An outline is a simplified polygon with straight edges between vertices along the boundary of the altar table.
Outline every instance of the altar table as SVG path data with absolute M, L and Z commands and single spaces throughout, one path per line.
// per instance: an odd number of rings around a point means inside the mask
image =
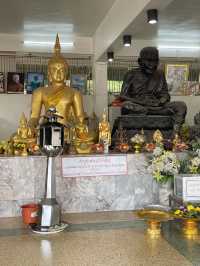
M 87 212 L 104 211 L 127 210 L 132 210 L 140 208 L 148 204 L 156 203 L 159 189 L 147 169 L 147 164 L 148 160 L 147 155 L 143 154 L 123 154 L 127 160 L 127 173 L 122 175 L 83 176 L 65 177 L 62 176 L 62 157 L 57 157 L 55 161 L 56 188 L 57 192 L 57 199 L 61 207 L 63 213 L 72 212 Z M 20 206 L 26 203 L 33 202 L 37 202 L 44 196 L 45 180 L 45 176 L 47 160 L 45 156 L 12 157 L 0 156 L 0 217 L 12 217 L 21 215 Z M 111 155 L 100 155 L 92 155 L 95 156 L 112 156 Z M 65 156 L 66 159 L 73 156 Z

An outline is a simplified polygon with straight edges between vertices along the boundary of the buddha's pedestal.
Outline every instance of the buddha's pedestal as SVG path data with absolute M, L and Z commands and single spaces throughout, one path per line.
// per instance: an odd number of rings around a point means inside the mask
M 108 175 L 104 174 L 99 176 L 84 176 L 62 177 L 62 156 L 55 159 L 56 190 L 57 198 L 63 213 L 70 212 L 89 212 L 102 211 L 131 210 L 138 209 L 148 204 L 156 203 L 159 195 L 159 186 L 154 182 L 152 177 L 148 172 L 146 168 L 148 161 L 146 154 L 120 154 L 127 159 L 127 173 L 122 175 Z M 0 217 L 12 217 L 21 215 L 20 206 L 26 203 L 33 202 L 37 202 L 44 196 L 45 186 L 45 178 L 47 158 L 42 156 L 16 157 L 0 157 L 0 168 L 1 172 L 0 181 Z M 98 160 L 97 156 L 105 157 L 106 155 L 92 155 Z M 74 156 L 65 156 L 66 160 Z M 82 158 L 85 156 L 78 156 Z M 107 156 L 113 156 L 108 154 Z

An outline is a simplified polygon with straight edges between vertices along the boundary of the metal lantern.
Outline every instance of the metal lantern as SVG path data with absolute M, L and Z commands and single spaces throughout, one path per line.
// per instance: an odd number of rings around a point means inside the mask
M 41 151 L 43 154 L 47 155 L 47 169 L 46 174 L 45 193 L 44 197 L 41 202 L 40 221 L 38 225 L 32 227 L 32 230 L 37 233 L 49 233 L 62 231 L 66 228 L 67 224 L 61 222 L 61 211 L 56 199 L 56 183 L 54 171 L 55 167 L 54 168 L 54 163 L 55 157 L 62 153 L 64 142 L 64 126 L 56 120 L 61 117 L 56 114 L 56 110 L 54 107 L 50 107 L 46 115 L 44 116 L 46 121 L 40 126 L 39 142 Z

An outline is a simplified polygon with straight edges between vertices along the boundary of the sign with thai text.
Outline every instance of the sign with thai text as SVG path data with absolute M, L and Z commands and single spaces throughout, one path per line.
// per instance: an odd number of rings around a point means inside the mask
M 186 201 L 200 201 L 200 176 L 188 176 L 183 178 L 183 200 Z
M 80 156 L 74 157 L 63 157 L 62 160 L 62 169 L 63 177 L 76 177 L 80 176 L 84 177 L 95 176 L 122 175 L 126 175 L 128 174 L 127 163 L 127 156 L 125 155 L 109 155 L 107 156 L 90 156 L 78 157 Z

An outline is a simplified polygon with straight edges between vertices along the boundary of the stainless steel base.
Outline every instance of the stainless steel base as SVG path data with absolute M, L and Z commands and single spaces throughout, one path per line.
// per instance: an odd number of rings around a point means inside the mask
M 60 224 L 61 219 L 60 221 L 61 213 L 60 208 L 55 198 L 53 199 L 43 199 L 41 203 L 41 210 L 40 217 L 40 221 L 39 223 L 41 227 L 51 227 L 57 225 L 55 224 Z
M 39 225 L 35 225 L 31 227 L 31 228 L 34 233 L 46 235 L 47 234 L 53 234 L 58 233 L 65 230 L 69 225 L 66 223 L 60 223 L 60 224 L 50 227 L 42 227 Z

